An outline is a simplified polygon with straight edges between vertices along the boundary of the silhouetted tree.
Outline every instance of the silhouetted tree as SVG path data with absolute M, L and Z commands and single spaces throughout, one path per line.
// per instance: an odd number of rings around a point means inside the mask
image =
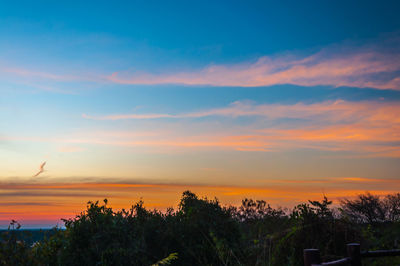
M 349 199 L 345 199 L 341 201 L 341 209 L 343 214 L 355 222 L 360 223 L 369 223 L 373 224 L 375 223 L 384 222 L 386 218 L 386 213 L 387 213 L 385 204 L 381 201 L 379 197 L 371 194 L 368 191 L 366 194 L 362 194 L 357 196 L 357 198 L 353 200 Z
M 360 242 L 364 249 L 388 249 L 397 247 L 400 239 L 400 193 L 385 196 L 381 198 L 367 193 L 352 199 L 342 200 L 340 212 L 335 212 L 330 201 L 325 197 L 320 201 L 310 201 L 296 206 L 291 211 L 272 207 L 263 200 L 244 199 L 239 207 L 223 207 L 217 199 L 200 198 L 190 191 L 184 191 L 177 210 L 170 208 L 165 212 L 145 209 L 143 201 L 136 202 L 129 210 L 116 211 L 105 203 L 89 202 L 86 210 L 74 218 L 65 220 L 65 230 L 55 228 L 46 237 L 32 245 L 28 244 L 26 235 L 21 233 L 19 224 L 13 220 L 8 229 L 0 234 L 0 265 L 174 265 L 302 265 L 302 253 L 304 248 L 319 248 L 324 259 L 335 259 L 344 255 L 345 242 Z M 388 258 L 379 262 L 387 265 L 398 265 L 400 258 Z M 366 261 L 366 265 L 380 265 L 373 261 Z

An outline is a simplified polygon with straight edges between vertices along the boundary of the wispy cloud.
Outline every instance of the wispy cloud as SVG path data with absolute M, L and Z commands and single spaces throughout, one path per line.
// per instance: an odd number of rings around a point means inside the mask
M 236 102 L 227 107 L 185 113 L 171 114 L 139 114 L 140 118 L 130 115 L 108 115 L 89 118 L 103 120 L 136 119 L 152 119 L 156 117 L 168 120 L 161 123 L 157 121 L 149 121 L 143 131 L 135 129 L 96 131 L 87 130 L 74 133 L 69 133 L 64 136 L 40 137 L 16 135 L 3 137 L 5 141 L 47 142 L 56 144 L 59 148 L 58 152 L 75 152 L 95 146 L 107 145 L 128 148 L 141 147 L 141 151 L 170 152 L 188 150 L 235 150 L 245 152 L 272 152 L 306 148 L 325 151 L 334 151 L 349 152 L 348 156 L 359 156 L 400 157 L 400 107 L 397 102 L 379 101 L 362 101 L 358 102 L 338 101 L 327 101 L 318 103 L 306 104 L 302 103 L 292 104 L 256 104 L 248 102 Z M 242 125 L 232 118 L 245 116 L 254 116 L 253 122 Z M 205 121 L 196 119 L 203 117 L 213 117 Z M 176 123 L 170 119 L 185 119 Z
M 211 190 L 223 192 L 240 190 L 259 191 L 270 192 L 281 193 L 281 189 L 290 192 L 302 192 L 307 193 L 319 186 L 324 185 L 328 185 L 335 190 L 337 189 L 349 191 L 353 190 L 362 191 L 368 189 L 372 186 L 379 190 L 396 191 L 400 186 L 396 179 L 355 177 L 326 177 L 318 179 L 269 179 L 254 181 L 253 185 L 244 186 L 226 185 L 210 185 L 178 182 L 174 183 L 166 183 L 138 181 L 105 179 L 101 181 L 81 182 L 78 180 L 67 182 L 51 182 L 47 183 L 39 182 L 17 182 L 9 183 L 5 181 L 1 182 L 2 189 L 7 192 L 2 197 L 12 196 L 20 193 L 21 197 L 34 197 L 36 198 L 57 197 L 61 198 L 66 197 L 84 196 L 89 197 L 101 197 L 105 195 L 113 197 L 129 198 L 129 194 L 133 192 L 174 192 L 189 188 L 194 190 L 199 189 L 203 191 Z M 26 204 L 48 204 L 45 202 L 35 202 Z M 14 201 L 8 204 L 18 205 L 23 204 Z M 281 198 L 287 197 L 285 196 L 280 195 Z
M 64 153 L 72 153 L 85 151 L 85 149 L 81 147 L 77 146 L 62 146 L 58 148 L 58 151 Z
M 339 100 L 322 102 L 310 104 L 299 103 L 290 105 L 278 104 L 255 104 L 247 102 L 236 102 L 227 107 L 219 108 L 188 113 L 172 114 L 123 114 L 99 116 L 83 116 L 83 118 L 104 120 L 139 119 L 193 119 L 205 117 L 215 117 L 219 119 L 224 116 L 232 118 L 246 116 L 259 117 L 264 124 L 267 120 L 275 125 L 265 128 L 245 126 L 236 135 L 231 132 L 218 132 L 214 129 L 209 129 L 210 133 L 193 136 L 175 132 L 168 132 L 157 138 L 133 138 L 103 139 L 101 140 L 112 145 L 131 146 L 174 147 L 191 148 L 211 147 L 230 148 L 242 151 L 273 151 L 294 148 L 307 148 L 338 151 L 349 151 L 362 152 L 366 156 L 372 154 L 382 156 L 396 157 L 400 156 L 400 148 L 396 143 L 400 143 L 400 106 L 395 102 L 372 101 L 352 102 Z M 287 119 L 298 119 L 302 123 L 283 122 Z M 194 119 L 191 123 L 196 123 Z
M 76 80 L 78 78 L 77 77 L 66 75 L 55 74 L 50 72 L 41 71 L 37 71 L 24 68 L 4 67 L 0 67 L 0 73 L 5 73 L 18 76 L 21 77 L 28 77 L 33 78 L 44 79 L 60 81 Z
M 331 120 L 339 120 L 343 119 L 362 120 L 368 119 L 373 120 L 384 120 L 392 122 L 399 122 L 398 114 L 400 113 L 400 106 L 396 103 L 379 102 L 373 101 L 355 102 L 351 102 L 340 100 L 335 101 L 327 101 L 311 104 L 299 103 L 290 105 L 288 104 L 256 104 L 249 102 L 236 101 L 227 107 L 204 110 L 196 112 L 173 114 L 115 114 L 111 115 L 97 116 L 82 114 L 82 117 L 87 119 L 102 120 L 146 119 L 175 118 L 199 118 L 213 116 L 237 117 L 244 116 L 261 116 L 273 119 L 282 118 L 297 118 L 306 119 L 323 117 L 325 121 L 328 117 Z
M 110 81 L 122 84 L 176 84 L 222 86 L 241 86 L 245 87 L 260 86 L 268 86 L 280 84 L 292 84 L 306 86 L 326 85 L 335 87 L 346 86 L 363 88 L 368 87 L 380 89 L 400 89 L 400 53 L 391 49 L 380 49 L 376 46 L 362 47 L 329 47 L 309 56 L 300 56 L 293 54 L 261 57 L 254 62 L 246 62 L 234 64 L 214 64 L 198 70 L 156 74 L 139 72 L 115 72 L 106 78 Z M 398 40 L 392 40 L 393 45 L 398 44 Z
M 18 87 L 31 88 L 54 93 L 67 94 L 77 94 L 77 88 L 88 87 L 88 88 L 108 82 L 97 73 L 87 71 L 89 72 L 78 71 L 74 69 L 68 69 L 68 65 L 63 69 L 54 70 L 44 66 L 41 66 L 39 70 L 28 67 L 20 66 L 13 66 L 9 63 L 0 62 L 0 79 L 7 81 L 13 84 L 17 84 Z
M 66 91 L 59 89 L 51 89 L 56 85 L 62 83 L 81 82 L 101 84 L 110 83 L 140 85 L 152 85 L 173 84 L 219 86 L 238 86 L 243 87 L 266 86 L 281 84 L 291 84 L 303 86 L 312 86 L 323 85 L 336 87 L 345 86 L 364 88 L 389 89 L 400 90 L 400 51 L 394 47 L 398 47 L 400 42 L 398 38 L 394 38 L 384 41 L 374 40 L 378 43 L 361 46 L 342 44 L 326 47 L 313 54 L 303 55 L 289 51 L 284 54 L 262 56 L 255 60 L 242 62 L 234 64 L 211 64 L 199 69 L 185 70 L 174 72 L 167 70 L 161 70 L 157 73 L 143 72 L 140 68 L 136 71 L 116 71 L 110 74 L 105 74 L 94 66 L 84 73 L 65 67 L 65 69 L 57 71 L 43 67 L 39 71 L 27 67 L 19 66 L 0 65 L 0 75 L 7 78 L 12 77 L 19 82 L 31 83 L 45 90 Z
M 122 114 L 114 115 L 100 116 L 102 117 L 83 114 L 82 113 L 82 117 L 87 119 L 100 120 L 113 120 L 132 119 L 149 119 L 168 118 L 180 118 L 182 117 L 178 115 L 160 114 Z
M 380 195 L 397 192 L 400 188 L 397 180 L 387 179 L 356 177 L 333 177 L 308 180 L 272 179 L 253 181 L 247 186 L 221 185 L 207 185 L 184 183 L 140 183 L 127 180 L 96 182 L 81 182 L 77 180 L 73 182 L 54 182 L 50 183 L 36 182 L 7 182 L 3 180 L 0 184 L 1 189 L 0 224 L 7 224 L 7 219 L 17 219 L 23 223 L 28 220 L 35 219 L 39 216 L 41 220 L 57 221 L 61 218 L 71 217 L 83 210 L 88 200 L 101 200 L 107 197 L 113 208 L 129 208 L 136 201 L 142 198 L 147 207 L 153 208 L 164 209 L 177 206 L 180 195 L 183 191 L 189 189 L 201 196 L 218 197 L 223 204 L 239 205 L 244 197 L 263 199 L 274 205 L 281 205 L 289 207 L 307 200 L 320 200 L 324 194 L 335 201 L 343 197 L 351 197 L 369 191 Z M 41 206 L 40 211 L 31 206 Z

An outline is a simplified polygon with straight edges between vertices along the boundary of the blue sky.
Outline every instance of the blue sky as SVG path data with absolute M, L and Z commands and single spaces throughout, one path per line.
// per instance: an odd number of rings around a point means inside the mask
M 242 1 L 202 1 L 189 3 L 185 1 L 162 2 L 156 1 L 129 1 L 112 4 L 106 1 L 86 2 L 77 1 L 67 2 L 38 1 L 34 3 L 29 0 L 22 4 L 18 3 L 4 5 L 0 14 L 2 23 L 0 27 L 2 48 L 8 50 L 2 57 L 12 56 L 26 63 L 40 59 L 41 64 L 54 64 L 54 59 L 62 59 L 64 63 L 95 66 L 106 69 L 113 67 L 139 67 L 143 70 L 163 69 L 166 65 L 177 68 L 202 66 L 212 63 L 224 63 L 255 59 L 261 56 L 289 51 L 307 53 L 328 45 L 346 42 L 362 43 L 366 40 L 378 38 L 382 35 L 398 31 L 400 23 L 397 17 L 399 6 L 393 1 L 385 1 L 377 5 L 375 1 L 350 2 L 344 1 L 312 1 L 305 3 L 294 1 L 290 2 L 254 1 L 250 3 Z M 102 65 L 106 59 L 107 67 Z

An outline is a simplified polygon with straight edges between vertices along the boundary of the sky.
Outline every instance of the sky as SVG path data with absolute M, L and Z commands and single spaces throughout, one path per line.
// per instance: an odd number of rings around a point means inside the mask
M 223 205 L 237 205 L 245 198 L 264 199 L 273 206 L 291 207 L 307 200 L 320 200 L 325 195 L 336 202 L 369 191 L 379 196 L 400 191 L 400 4 L 395 1 L 231 1 L 39 1 L 1 2 L 0 14 L 0 227 L 6 227 L 11 219 L 17 219 L 25 228 L 62 226 L 61 218 L 70 218 L 83 211 L 88 201 L 107 199 L 113 208 L 128 208 L 142 198 L 146 207 L 164 210 L 169 207 L 176 208 L 182 192 L 188 189 L 203 197 L 218 198 Z M 35 177 L 43 161 L 45 171 Z

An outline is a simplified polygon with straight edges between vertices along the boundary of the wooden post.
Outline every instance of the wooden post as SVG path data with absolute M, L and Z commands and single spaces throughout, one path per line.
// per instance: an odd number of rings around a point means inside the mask
M 314 264 L 320 264 L 321 262 L 320 253 L 318 249 L 304 249 L 303 253 L 304 255 L 304 265 L 306 266 L 310 266 Z
M 350 264 L 352 266 L 360 266 L 362 265 L 361 260 L 360 244 L 356 243 L 349 243 L 351 244 L 347 244 L 347 253 L 349 258 L 351 259 Z

